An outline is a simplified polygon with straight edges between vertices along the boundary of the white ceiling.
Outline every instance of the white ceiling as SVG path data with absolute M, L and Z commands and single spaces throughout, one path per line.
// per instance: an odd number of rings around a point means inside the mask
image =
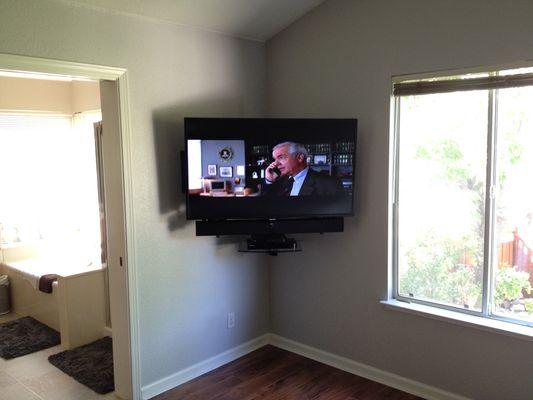
M 141 16 L 226 34 L 233 36 L 261 41 L 266 41 L 278 33 L 325 0 L 62 0 L 75 5 L 99 9 L 110 12 Z

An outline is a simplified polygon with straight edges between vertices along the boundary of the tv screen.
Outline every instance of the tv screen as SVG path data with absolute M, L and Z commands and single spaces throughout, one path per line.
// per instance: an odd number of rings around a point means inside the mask
M 244 118 L 185 118 L 185 133 L 187 218 L 200 220 L 261 219 L 348 216 L 353 214 L 354 179 L 357 124 L 357 119 L 266 119 Z

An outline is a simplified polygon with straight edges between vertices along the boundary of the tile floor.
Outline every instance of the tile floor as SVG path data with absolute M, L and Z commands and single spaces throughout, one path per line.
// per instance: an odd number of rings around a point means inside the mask
M 120 399 L 112 394 L 100 395 L 89 389 L 61 371 L 48 362 L 48 356 L 64 350 L 60 345 L 24 356 L 9 360 L 0 359 L 0 400 L 116 400 Z M 0 323 L 9 321 L 19 317 L 15 314 L 0 315 Z

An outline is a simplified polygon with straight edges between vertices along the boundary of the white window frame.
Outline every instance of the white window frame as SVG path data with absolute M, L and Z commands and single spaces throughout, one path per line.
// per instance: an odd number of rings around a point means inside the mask
M 391 113 L 390 128 L 389 177 L 389 275 L 388 300 L 383 302 L 387 307 L 424 315 L 429 315 L 433 318 L 451 320 L 462 325 L 476 325 L 485 329 L 515 333 L 519 336 L 533 339 L 533 323 L 504 316 L 492 314 L 492 302 L 493 283 L 492 258 L 495 253 L 494 228 L 495 197 L 494 192 L 496 186 L 495 159 L 497 152 L 497 103 L 498 89 L 486 89 L 488 93 L 487 151 L 485 210 L 484 257 L 482 292 L 482 307 L 481 311 L 459 308 L 436 302 L 403 296 L 399 292 L 399 279 L 398 252 L 399 234 L 398 230 L 399 208 L 398 200 L 399 196 L 400 129 L 400 96 L 391 95 L 390 109 Z M 446 71 L 393 77 L 392 81 L 393 85 L 402 82 L 442 77 L 521 68 L 529 68 L 533 67 L 533 61 L 508 65 Z

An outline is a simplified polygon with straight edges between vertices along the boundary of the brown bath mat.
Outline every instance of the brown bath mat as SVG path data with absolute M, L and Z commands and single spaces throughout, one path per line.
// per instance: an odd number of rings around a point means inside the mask
M 60 333 L 30 317 L 24 317 L 18 319 L 0 324 L 0 357 L 6 359 L 10 359 L 22 356 L 51 347 L 55 346 L 60 344 Z
M 114 390 L 113 358 L 112 351 L 112 339 L 107 336 L 92 343 L 52 355 L 48 357 L 49 362 L 79 382 L 87 386 L 91 389 L 100 394 L 104 394 Z

